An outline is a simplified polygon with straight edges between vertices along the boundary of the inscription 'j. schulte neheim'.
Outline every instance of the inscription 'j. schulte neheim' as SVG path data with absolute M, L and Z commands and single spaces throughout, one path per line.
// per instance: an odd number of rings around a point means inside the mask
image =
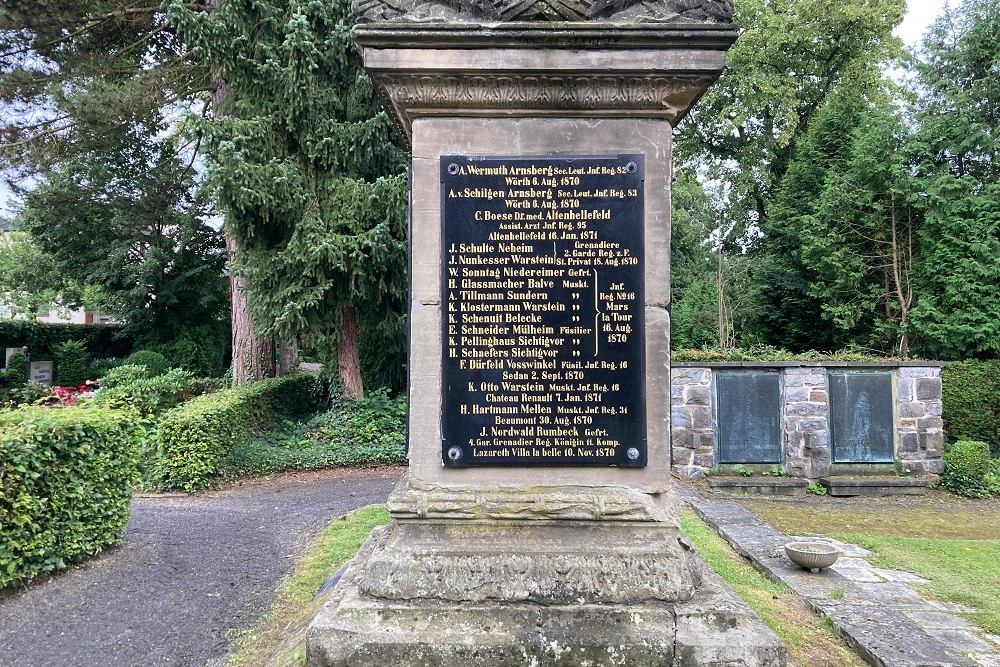
M 553 157 L 489 157 L 445 156 L 441 158 L 443 229 L 443 461 L 446 466 L 532 466 L 595 465 L 640 467 L 646 465 L 643 318 L 643 155 Z

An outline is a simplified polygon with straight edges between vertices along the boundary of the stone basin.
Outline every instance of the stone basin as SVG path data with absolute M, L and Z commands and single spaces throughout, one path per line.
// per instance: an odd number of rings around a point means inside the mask
M 785 553 L 790 560 L 797 565 L 814 573 L 831 566 L 836 562 L 840 555 L 840 551 L 837 547 L 821 542 L 802 541 L 800 542 L 793 542 L 785 545 Z

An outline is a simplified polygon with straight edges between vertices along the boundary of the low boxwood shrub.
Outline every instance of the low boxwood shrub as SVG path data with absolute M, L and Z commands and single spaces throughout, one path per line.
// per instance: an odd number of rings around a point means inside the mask
M 130 355 L 125 361 L 126 365 L 143 366 L 146 368 L 149 377 L 160 375 L 166 372 L 171 368 L 171 364 L 163 354 L 152 350 L 138 350 Z
M 224 460 L 233 447 L 286 419 L 301 417 L 314 411 L 318 403 L 317 379 L 312 375 L 294 374 L 243 385 L 194 398 L 163 414 L 159 421 L 157 437 L 162 468 L 162 484 L 167 487 L 183 489 L 190 492 L 204 488 L 221 472 Z
M 55 381 L 59 386 L 78 387 L 84 384 L 89 378 L 88 354 L 84 342 L 77 340 L 71 340 L 58 344 L 54 350 L 55 362 Z
M 356 466 L 401 463 L 406 461 L 405 437 L 406 397 L 390 398 L 384 389 L 370 392 L 361 400 L 338 398 L 330 409 L 303 423 L 286 423 L 268 434 L 236 444 L 227 460 L 227 469 L 234 475 L 264 474 L 293 469 L 314 469 L 333 466 Z
M 63 408 L 24 407 L 0 413 L 0 589 L 28 582 L 38 575 L 58 570 L 96 554 L 103 548 L 119 541 L 130 514 L 130 502 L 135 479 L 137 454 L 142 431 L 135 417 L 125 413 L 92 406 Z
M 160 375 L 149 377 L 144 366 L 124 365 L 109 372 L 101 382 L 101 388 L 94 397 L 95 403 L 115 408 L 131 408 L 146 416 L 159 414 L 174 407 L 196 395 L 204 393 L 207 389 L 205 381 L 196 378 L 188 371 L 181 369 L 171 369 Z
M 943 487 L 959 495 L 970 497 L 986 497 L 991 495 L 991 480 L 987 478 L 993 474 L 989 446 L 985 442 L 962 440 L 951 445 L 943 455 L 945 470 L 938 483 Z

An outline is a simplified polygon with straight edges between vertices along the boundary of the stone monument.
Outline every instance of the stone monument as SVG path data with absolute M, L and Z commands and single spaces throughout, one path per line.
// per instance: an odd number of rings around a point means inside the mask
M 669 476 L 670 364 L 669 353 L 671 132 L 724 67 L 726 50 L 736 38 L 730 1 L 670 0 L 440 0 L 354 0 L 358 24 L 353 34 L 384 104 L 412 152 L 409 471 L 388 502 L 393 523 L 377 531 L 345 570 L 330 600 L 314 620 L 308 635 L 308 663 L 323 666 L 690 665 L 786 665 L 783 645 L 708 568 L 678 532 L 678 500 Z

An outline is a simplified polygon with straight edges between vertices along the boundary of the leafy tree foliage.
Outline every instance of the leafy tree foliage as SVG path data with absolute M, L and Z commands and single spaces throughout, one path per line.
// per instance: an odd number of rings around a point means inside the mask
M 72 277 L 58 272 L 54 258 L 43 250 L 26 232 L 10 232 L 7 239 L 0 242 L 0 299 L 12 316 L 27 316 L 53 309 L 83 306 L 94 310 L 103 304 L 103 296 L 100 289 L 94 286 L 84 285 Z
M 727 70 L 696 106 L 690 121 L 686 122 L 678 145 L 681 155 L 710 165 L 714 177 L 725 181 L 730 187 L 728 218 L 750 229 L 766 222 L 773 188 L 778 184 L 793 157 L 798 141 L 831 92 L 846 81 L 863 90 L 878 83 L 882 63 L 896 55 L 899 45 L 891 32 L 904 16 L 905 0 L 737 0 L 735 21 L 744 31 L 727 56 Z
M 776 195 L 771 216 L 763 229 L 766 238 L 759 296 L 763 302 L 759 319 L 766 337 L 799 349 L 838 349 L 850 344 L 906 355 L 909 345 L 909 315 L 914 302 L 913 274 L 921 204 L 904 147 L 909 136 L 902 117 L 884 94 L 868 100 L 849 88 L 839 89 L 821 110 L 803 138 Z
M 331 334 L 337 337 L 337 361 L 346 390 L 358 397 L 363 393 L 359 346 L 362 331 L 385 326 L 388 340 L 401 341 L 400 313 L 405 289 L 405 155 L 393 142 L 388 119 L 378 103 L 349 36 L 350 16 L 348 1 L 323 2 L 260 0 L 221 2 L 211 16 L 190 9 L 179 0 L 166 6 L 184 39 L 226 83 L 225 112 L 199 127 L 208 139 L 212 183 L 229 215 L 228 221 L 240 244 L 240 271 L 246 279 L 253 313 L 261 332 L 280 338 Z
M 225 316 L 224 256 L 220 234 L 209 224 L 211 210 L 195 193 L 194 146 L 176 140 L 177 107 L 208 87 L 207 71 L 189 55 L 170 28 L 158 1 L 88 0 L 84 2 L 6 3 L 0 13 L 0 103 L 6 111 L 0 124 L 0 163 L 16 186 L 26 180 L 35 181 L 23 204 L 22 223 L 50 266 L 45 274 L 58 276 L 66 284 L 100 285 L 108 308 L 135 334 L 152 341 L 169 340 L 190 324 L 216 321 Z
M 22 217 L 25 228 L 54 261 L 57 272 L 88 284 L 101 285 L 109 311 L 118 316 L 132 333 L 153 341 L 172 340 L 187 327 L 220 319 L 226 313 L 226 290 L 222 273 L 225 261 L 220 233 L 210 225 L 206 206 L 193 195 L 192 174 L 147 132 L 136 131 L 132 143 L 120 143 L 63 161 L 58 171 L 48 172 L 41 183 L 26 196 Z

